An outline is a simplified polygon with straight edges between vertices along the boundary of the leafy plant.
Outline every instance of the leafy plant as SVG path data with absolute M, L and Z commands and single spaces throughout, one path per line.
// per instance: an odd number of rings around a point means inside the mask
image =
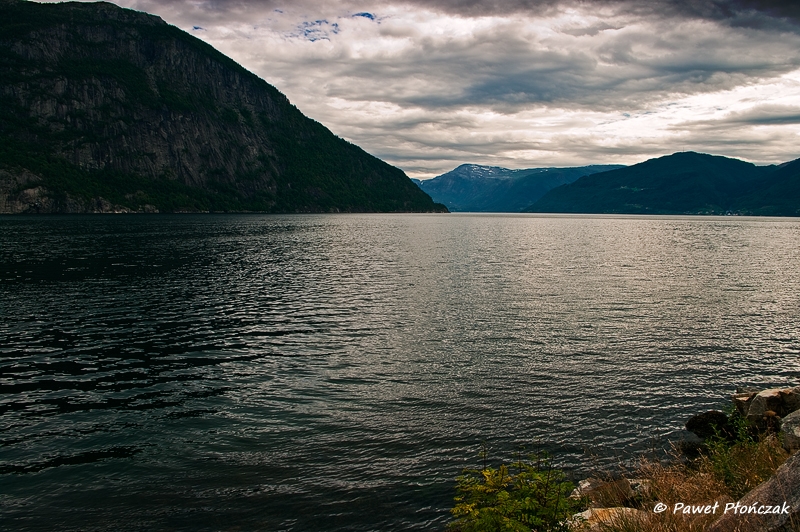
M 568 497 L 574 486 L 566 480 L 563 471 L 553 467 L 549 456 L 545 453 L 532 454 L 528 460 L 519 460 L 509 465 L 503 464 L 496 468 L 486 466 L 486 448 L 483 452 L 484 464 L 483 469 L 466 469 L 456 480 L 458 494 L 455 498 L 456 506 L 450 511 L 456 519 L 449 526 L 450 530 L 463 532 L 494 531 L 525 532 L 564 531 L 569 530 L 567 519 L 577 511 L 581 503 Z
M 786 454 L 778 438 L 773 434 L 754 434 L 743 417 L 735 413 L 730 416 L 729 425 L 733 430 L 731 436 L 719 431 L 705 442 L 709 452 L 700 460 L 699 469 L 705 469 L 712 473 L 727 486 L 732 496 L 737 499 L 771 476 L 786 459 Z

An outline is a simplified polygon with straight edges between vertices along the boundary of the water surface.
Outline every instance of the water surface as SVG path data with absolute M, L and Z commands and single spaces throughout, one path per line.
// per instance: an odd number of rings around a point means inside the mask
M 545 447 L 575 475 L 678 437 L 688 415 L 722 405 L 735 387 L 794 384 L 800 374 L 797 317 L 800 313 L 800 220 L 759 218 L 464 215 L 125 216 L 0 217 L 0 520 L 14 530 L 441 530 L 449 518 L 454 478 L 464 466 L 477 466 L 480 441 L 487 441 L 496 457 L 507 457 L 521 445 Z

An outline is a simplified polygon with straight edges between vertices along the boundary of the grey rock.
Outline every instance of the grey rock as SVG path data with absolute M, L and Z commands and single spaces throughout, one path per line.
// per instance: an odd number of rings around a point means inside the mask
M 783 434 L 783 446 L 790 452 L 800 450 L 800 410 L 791 413 L 782 420 L 781 425 L 781 431 Z
M 755 391 L 748 391 L 746 392 L 738 392 L 732 395 L 732 399 L 734 406 L 739 414 L 743 417 L 746 417 L 750 406 L 754 397 L 759 393 Z
M 779 415 L 785 416 L 793 412 L 800 410 L 800 386 L 792 388 L 781 390 L 781 393 L 783 400 L 784 413 Z
M 780 390 L 776 388 L 761 391 L 754 397 L 751 403 L 746 416 L 749 421 L 754 422 L 764 417 L 765 413 L 769 411 L 778 412 L 780 408 L 782 400 Z
M 705 448 L 704 440 L 692 432 L 684 428 L 679 430 L 674 431 L 670 437 L 674 442 L 675 450 L 681 455 L 689 459 L 693 459 L 699 457 Z
M 762 418 L 767 412 L 771 411 L 780 417 L 784 417 L 790 413 L 800 409 L 800 387 L 777 389 L 776 388 L 764 390 L 754 396 L 746 414 L 748 420 L 754 420 Z

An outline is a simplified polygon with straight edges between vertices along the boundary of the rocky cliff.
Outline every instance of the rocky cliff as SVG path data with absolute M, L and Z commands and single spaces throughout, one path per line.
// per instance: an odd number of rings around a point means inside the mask
M 104 3 L 39 4 L 17 0 L 0 0 L 0 212 L 213 211 L 319 212 L 354 211 L 445 211 L 409 180 L 402 171 L 376 159 L 300 113 L 278 90 L 199 40 L 153 16 Z

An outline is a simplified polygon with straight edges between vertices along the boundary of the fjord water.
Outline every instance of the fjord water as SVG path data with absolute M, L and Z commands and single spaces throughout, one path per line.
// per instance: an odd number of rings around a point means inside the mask
M 690 414 L 722 405 L 735 387 L 795 384 L 800 370 L 797 318 L 800 314 L 800 219 L 755 218 L 478 215 L 178 215 L 162 216 L 0 217 L 0 519 L 9 530 L 440 530 L 448 520 L 455 476 L 466 466 L 479 466 L 479 443 L 487 441 L 494 458 L 508 458 L 521 446 L 547 448 L 560 464 L 577 474 L 676 438 Z

